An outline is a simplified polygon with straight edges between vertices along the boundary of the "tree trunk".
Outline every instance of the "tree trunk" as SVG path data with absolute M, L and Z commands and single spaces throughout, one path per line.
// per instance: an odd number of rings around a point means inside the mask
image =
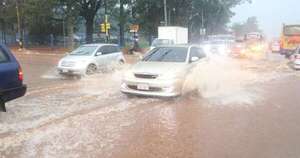
M 148 34 L 148 43 L 151 47 L 152 42 L 153 38 L 152 40 L 152 33 L 150 31 Z
M 67 20 L 67 24 L 68 40 L 68 46 L 70 50 L 71 48 L 71 51 L 74 47 L 74 22 L 72 17 L 68 17 Z
M 3 39 L 4 41 L 3 40 L 4 44 L 7 44 L 6 39 L 6 25 L 4 21 L 3 30 L 2 29 L 3 33 Z
M 1 33 L 1 36 L 0 43 L 4 43 L 5 39 L 4 41 L 4 23 L 5 25 L 4 19 L 1 19 L 1 31 L 0 29 Z
M 94 26 L 93 27 L 94 23 L 94 18 L 92 17 L 93 18 L 88 17 L 90 18 L 85 18 L 86 20 L 86 43 L 91 43 L 93 42 L 93 38 Z
M 123 47 L 125 43 L 124 42 L 124 28 L 125 22 L 124 7 L 124 0 L 120 0 L 120 22 L 119 27 L 120 35 L 119 33 L 120 37 L 120 46 Z

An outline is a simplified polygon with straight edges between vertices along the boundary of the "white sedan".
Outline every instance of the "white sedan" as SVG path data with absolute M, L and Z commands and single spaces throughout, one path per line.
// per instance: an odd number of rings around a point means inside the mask
M 118 46 L 119 45 L 111 44 L 87 44 L 81 46 L 75 50 L 70 53 L 59 61 L 57 68 L 57 69 L 60 74 L 73 75 L 79 75 L 81 76 L 86 75 L 90 75 L 96 72 L 97 70 L 115 62 L 118 63 L 124 63 L 125 60 L 123 55 Z
M 201 62 L 204 62 L 207 56 L 199 46 L 179 45 L 174 46 L 164 46 L 155 48 L 148 53 L 142 60 L 132 67 L 124 76 L 123 81 L 121 87 L 121 92 L 128 94 L 140 95 L 147 96 L 170 97 L 178 96 L 182 94 L 183 86 L 187 76 L 196 65 Z

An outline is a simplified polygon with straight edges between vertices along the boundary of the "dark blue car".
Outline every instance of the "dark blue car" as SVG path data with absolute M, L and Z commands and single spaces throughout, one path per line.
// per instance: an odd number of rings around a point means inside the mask
M 20 97 L 24 96 L 26 92 L 26 85 L 23 84 L 23 73 L 19 63 L 13 55 L 8 48 L 3 45 L 0 44 L 0 111 L 2 111 L 6 112 L 5 103 Z

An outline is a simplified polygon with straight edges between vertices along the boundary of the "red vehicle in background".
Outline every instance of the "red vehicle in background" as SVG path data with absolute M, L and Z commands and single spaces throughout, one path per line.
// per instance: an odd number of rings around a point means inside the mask
M 275 53 L 279 53 L 281 49 L 280 46 L 280 42 L 277 40 L 273 40 L 270 44 L 269 48 L 270 46 L 269 50 L 270 49 L 271 52 Z
M 231 45 L 231 56 L 234 57 L 240 58 L 245 57 L 245 45 L 243 41 L 244 40 L 236 40 L 236 41 L 235 43 Z

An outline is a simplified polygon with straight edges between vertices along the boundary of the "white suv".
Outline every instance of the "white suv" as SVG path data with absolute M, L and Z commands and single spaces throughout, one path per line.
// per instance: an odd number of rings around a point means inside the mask
M 57 68 L 60 74 L 75 75 L 90 75 L 94 73 L 99 69 L 115 62 L 116 63 L 124 63 L 125 61 L 124 57 L 118 46 L 119 45 L 111 44 L 87 44 L 81 46 L 70 53 L 59 61 Z

